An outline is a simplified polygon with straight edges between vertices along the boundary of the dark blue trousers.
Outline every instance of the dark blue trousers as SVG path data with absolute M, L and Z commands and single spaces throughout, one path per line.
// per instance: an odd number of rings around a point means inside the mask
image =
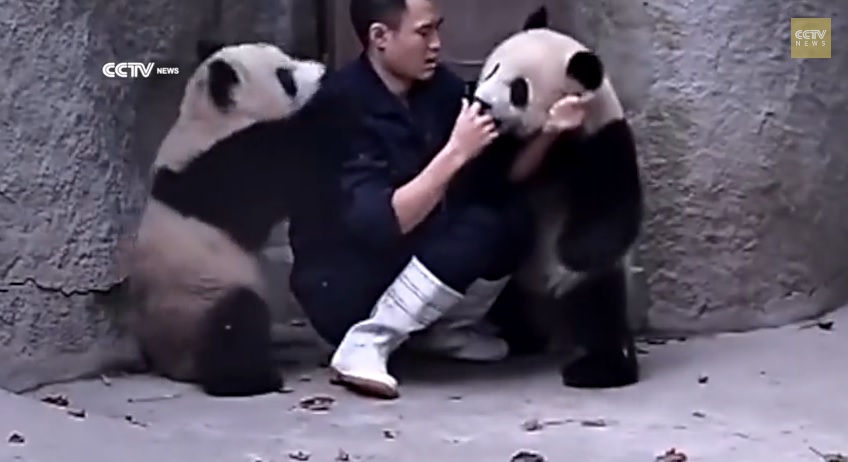
M 368 317 L 378 299 L 414 255 L 446 285 L 459 292 L 464 292 L 476 279 L 498 280 L 514 272 L 531 249 L 534 233 L 532 216 L 522 197 L 499 208 L 486 205 L 438 206 L 428 218 L 407 235 L 405 244 L 399 249 L 386 253 L 375 252 L 371 255 L 363 255 L 362 261 L 352 265 L 337 265 L 337 269 L 327 271 L 324 277 L 312 283 L 298 283 L 297 277 L 293 276 L 292 286 L 294 293 L 314 327 L 325 340 L 334 345 L 338 345 L 349 328 L 354 324 Z

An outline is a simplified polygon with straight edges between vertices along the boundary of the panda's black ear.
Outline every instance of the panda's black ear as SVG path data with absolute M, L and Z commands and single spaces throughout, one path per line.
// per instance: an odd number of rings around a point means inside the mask
M 239 82 L 239 78 L 234 68 L 228 63 L 221 59 L 217 59 L 208 64 L 207 69 L 208 74 L 207 79 L 208 93 L 211 100 L 216 107 L 222 111 L 229 109 L 234 103 L 232 96 L 232 90 Z
M 603 82 L 604 74 L 604 67 L 599 57 L 594 53 L 590 51 L 578 51 L 572 57 L 569 62 L 566 72 L 568 78 L 575 80 L 586 90 L 593 91 L 600 87 Z
M 527 17 L 522 28 L 522 30 L 538 29 L 543 28 L 547 28 L 549 24 L 548 12 L 546 6 L 543 5 L 532 13 Z
M 212 40 L 205 39 L 201 39 L 196 43 L 195 50 L 195 56 L 199 64 L 204 61 L 210 56 L 225 46 L 223 42 Z

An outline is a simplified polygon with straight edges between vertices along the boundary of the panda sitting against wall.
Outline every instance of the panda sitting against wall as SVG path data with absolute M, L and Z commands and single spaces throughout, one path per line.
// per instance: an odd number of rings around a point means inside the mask
M 534 251 L 497 300 L 488 316 L 515 353 L 537 352 L 550 346 L 550 339 L 569 340 L 576 356 L 565 361 L 561 373 L 565 385 L 582 388 L 622 387 L 639 381 L 639 370 L 633 336 L 628 321 L 629 254 L 640 231 L 643 212 L 643 195 L 633 135 L 616 94 L 597 55 L 572 38 L 547 28 L 547 11 L 543 7 L 528 17 L 523 30 L 502 41 L 487 57 L 473 95 L 500 125 L 503 134 L 491 147 L 492 151 L 513 152 L 544 125 L 549 109 L 557 100 L 572 93 L 588 100 L 585 119 L 579 133 L 564 133 L 552 146 L 534 177 L 529 180 L 527 193 L 535 215 L 538 240 Z
M 129 286 L 141 302 L 131 324 L 151 369 L 171 379 L 196 383 L 208 394 L 218 396 L 247 396 L 280 390 L 284 382 L 273 361 L 270 314 L 258 259 L 273 227 L 290 214 L 294 198 L 303 195 L 321 203 L 319 183 L 325 159 L 319 154 L 326 131 L 340 130 L 344 110 L 323 104 L 317 94 L 326 70 L 322 63 L 292 58 L 274 45 L 258 43 L 231 45 L 202 43 L 198 49 L 200 64 L 187 83 L 177 120 L 160 146 L 152 171 L 152 187 L 131 252 Z

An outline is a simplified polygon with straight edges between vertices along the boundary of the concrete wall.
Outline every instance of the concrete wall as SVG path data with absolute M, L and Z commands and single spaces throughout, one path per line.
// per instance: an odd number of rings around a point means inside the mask
M 663 330 L 692 331 L 735 330 L 780 324 L 821 312 L 848 298 L 845 277 L 848 217 L 842 210 L 848 187 L 848 103 L 848 56 L 837 41 L 831 60 L 792 60 L 787 56 L 790 16 L 832 16 L 835 37 L 848 37 L 848 10 L 836 2 L 807 2 L 651 0 L 574 0 L 549 3 L 560 9 L 561 26 L 594 45 L 611 64 L 611 73 L 637 126 L 649 197 L 649 219 L 640 251 L 646 294 L 653 304 L 644 317 L 650 327 Z M 179 77 L 138 80 L 104 79 L 99 68 L 107 61 L 169 61 L 187 70 L 195 39 L 215 34 L 229 39 L 270 39 L 315 52 L 310 36 L 313 2 L 288 0 L 211 1 L 119 3 L 47 0 L 35 6 L 8 2 L 0 6 L 4 83 L 0 91 L 0 154 L 4 167 L 0 172 L 0 387 L 19 390 L 46 382 L 69 379 L 136 356 L 116 321 L 127 305 L 118 286 L 122 274 L 113 259 L 120 237 L 132 230 L 145 188 L 144 174 L 157 144 L 173 117 L 186 72 Z M 280 301 L 292 306 L 286 291 L 287 256 L 283 238 L 272 251 Z

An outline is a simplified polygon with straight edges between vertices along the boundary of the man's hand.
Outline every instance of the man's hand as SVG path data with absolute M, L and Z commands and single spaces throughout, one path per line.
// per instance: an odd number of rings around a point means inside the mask
M 544 133 L 558 133 L 579 127 L 583 123 L 585 116 L 585 105 L 593 95 L 590 94 L 585 96 L 568 95 L 555 102 L 549 111 L 547 120 L 542 129 Z
M 450 138 L 447 144 L 449 148 L 446 152 L 450 152 L 459 157 L 464 163 L 474 158 L 499 135 L 492 117 L 487 114 L 480 114 L 481 107 L 478 102 L 469 104 L 468 99 L 462 98 L 462 107 L 456 121 Z
M 419 175 L 395 191 L 392 197 L 392 204 L 401 232 L 405 234 L 415 228 L 433 209 L 441 200 L 452 178 L 466 163 L 475 157 L 498 136 L 492 117 L 488 115 L 480 115 L 480 103 L 469 104 L 468 100 L 462 99 L 462 108 L 457 118 L 450 138 L 443 149 L 438 153 Z

